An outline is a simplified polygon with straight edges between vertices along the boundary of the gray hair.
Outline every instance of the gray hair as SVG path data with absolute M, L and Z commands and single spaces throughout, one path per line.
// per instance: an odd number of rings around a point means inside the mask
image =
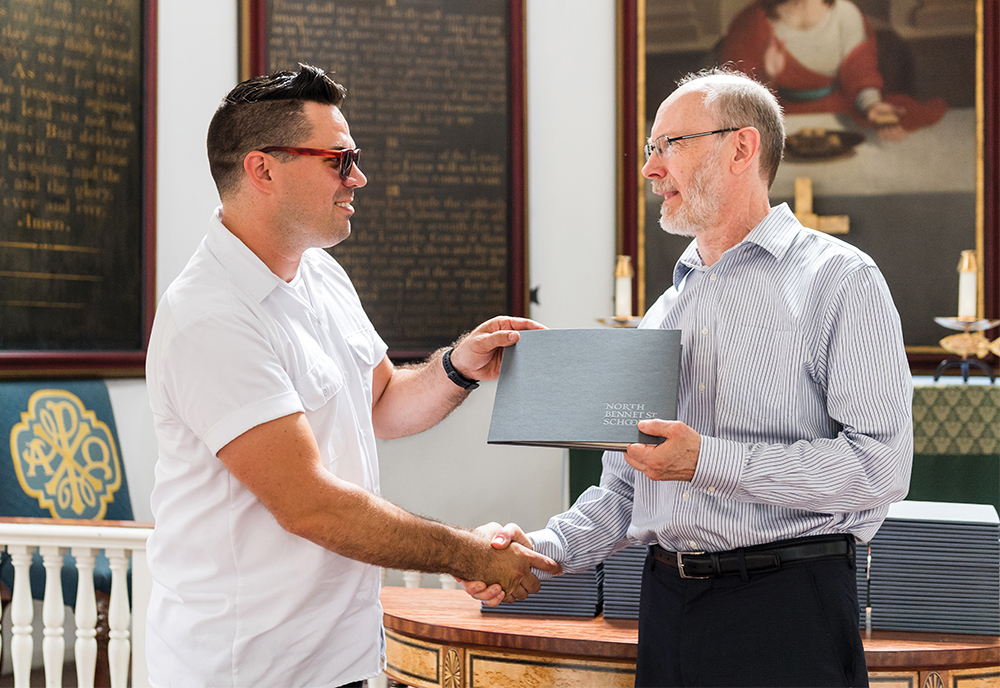
M 703 93 L 703 103 L 714 116 L 719 126 L 732 127 L 754 127 L 760 133 L 761 141 L 760 170 L 762 178 L 766 179 L 769 190 L 773 183 L 784 152 L 785 132 L 782 109 L 773 93 L 764 85 L 738 71 L 724 67 L 717 67 L 689 74 L 681 78 L 677 83 L 678 87 L 685 86 L 689 89 Z

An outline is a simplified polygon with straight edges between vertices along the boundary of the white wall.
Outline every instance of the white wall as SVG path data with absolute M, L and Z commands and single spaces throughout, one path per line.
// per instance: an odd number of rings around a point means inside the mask
M 611 314 L 614 258 L 615 16 L 613 0 L 588 0 L 585 11 L 572 0 L 527 0 L 529 249 L 531 285 L 540 287 L 540 303 L 531 314 L 551 327 L 592 327 L 596 318 Z M 237 81 L 237 4 L 231 0 L 173 0 L 159 3 L 157 194 L 157 296 L 181 270 L 203 236 L 208 218 L 218 202 L 205 157 L 205 136 L 209 120 L 219 101 Z M 489 446 L 485 443 L 495 386 L 486 384 L 439 426 L 417 436 L 379 444 L 383 495 L 412 511 L 447 522 L 471 527 L 490 520 L 518 522 L 527 529 L 542 527 L 548 517 L 562 508 L 565 461 L 563 451 Z M 148 502 L 156 450 L 143 380 L 109 382 L 137 519 L 151 519 Z
M 615 1 L 609 0 L 527 0 L 528 129 L 528 175 L 530 284 L 539 287 L 539 304 L 532 309 L 532 316 L 552 328 L 596 328 L 595 319 L 613 315 L 613 274 L 615 265 L 616 131 L 616 108 Z
M 183 268 L 205 234 L 209 217 L 219 201 L 209 169 L 206 153 L 206 139 L 208 124 L 217 106 L 238 80 L 238 3 L 230 0 L 170 0 L 158 3 L 157 180 L 157 300 Z

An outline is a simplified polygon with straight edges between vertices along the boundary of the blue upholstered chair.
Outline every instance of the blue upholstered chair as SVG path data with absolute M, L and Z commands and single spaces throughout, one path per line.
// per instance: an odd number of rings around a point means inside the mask
M 99 380 L 82 381 L 24 381 L 0 382 L 0 517 L 105 520 L 134 520 L 110 399 L 105 383 Z M 111 589 L 111 573 L 108 561 L 102 554 L 97 559 L 94 575 L 100 617 Z M 75 607 L 77 591 L 77 572 L 74 558 L 67 553 L 62 571 L 62 587 L 65 605 Z M 40 555 L 35 553 L 30 572 L 32 597 L 41 600 L 44 595 L 45 574 Z M 9 557 L 5 551 L 0 556 L 0 583 L 8 597 L 13 587 L 14 570 Z

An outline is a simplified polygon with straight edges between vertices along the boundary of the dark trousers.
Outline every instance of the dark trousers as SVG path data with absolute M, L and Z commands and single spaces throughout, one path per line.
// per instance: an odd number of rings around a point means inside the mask
M 765 686 L 868 686 L 868 676 L 859 629 L 859 612 L 854 568 L 844 560 L 829 560 L 787 565 L 776 571 L 750 574 L 747 581 L 737 575 L 700 580 L 682 579 L 676 570 L 655 561 L 650 554 L 647 558 L 642 582 L 636 688 L 698 686 L 751 688 Z

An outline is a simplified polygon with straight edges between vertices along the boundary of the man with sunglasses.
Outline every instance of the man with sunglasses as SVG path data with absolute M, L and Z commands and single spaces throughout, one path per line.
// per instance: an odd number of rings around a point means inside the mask
M 517 341 L 519 330 L 541 327 L 530 320 L 501 317 L 489 321 L 421 365 L 395 369 L 343 269 L 323 250 L 348 238 L 355 192 L 366 184 L 357 149 L 340 108 L 345 91 L 318 69 L 303 65 L 298 72 L 282 72 L 241 83 L 227 96 L 214 115 L 208 133 L 209 162 L 222 202 L 211 220 L 206 238 L 158 305 L 147 358 L 147 381 L 160 449 L 151 501 L 156 527 L 147 547 L 153 582 L 146 641 L 150 680 L 154 686 L 358 686 L 379 672 L 383 646 L 379 566 L 482 578 L 502 586 L 510 598 L 522 598 L 539 588 L 531 567 L 558 573 L 555 562 L 522 546 L 505 553 L 491 548 L 486 536 L 417 517 L 380 498 L 375 439 L 415 434 L 439 422 L 483 380 L 497 377 L 502 348 Z
M 743 75 L 717 70 L 688 77 L 661 105 L 654 120 L 643 173 L 662 200 L 660 224 L 667 231 L 694 238 L 675 266 L 673 284 L 648 311 L 639 327 L 681 329 L 683 346 L 677 421 L 643 420 L 638 429 L 665 439 L 658 445 L 632 444 L 626 453 L 606 452 L 601 483 L 583 493 L 570 511 L 552 518 L 546 529 L 525 535 L 513 524 L 495 531 L 495 546 L 521 541 L 560 562 L 566 571 L 584 571 L 632 542 L 649 545 L 640 602 L 637 686 L 859 686 L 868 684 L 855 582 L 855 543 L 871 540 L 892 503 L 907 494 L 912 456 L 911 380 L 903 347 L 899 318 L 882 275 L 868 256 L 835 238 L 804 228 L 784 203 L 772 208 L 767 196 L 782 156 L 785 135 L 780 107 L 768 89 Z M 503 596 L 500 589 L 473 582 L 466 589 L 491 605 Z

